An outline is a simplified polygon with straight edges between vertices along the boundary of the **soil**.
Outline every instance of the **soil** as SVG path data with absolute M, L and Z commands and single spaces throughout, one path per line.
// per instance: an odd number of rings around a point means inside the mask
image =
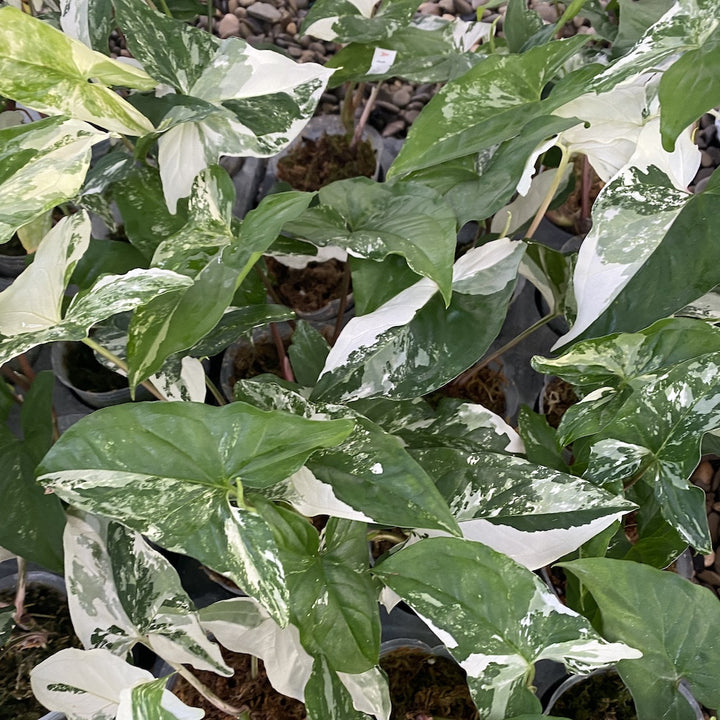
M 324 307 L 333 300 L 340 298 L 343 293 L 343 281 L 345 273 L 346 263 L 333 259 L 323 262 L 310 262 L 305 268 L 299 269 L 290 268 L 271 257 L 267 257 L 266 263 L 274 289 L 282 303 L 287 305 L 297 311 L 309 313 L 316 311 Z
M 251 720 L 302 720 L 306 717 L 305 706 L 301 702 L 278 693 L 271 685 L 267 677 L 262 661 L 258 660 L 258 673 L 256 678 L 251 678 L 251 655 L 232 653 L 223 649 L 223 656 L 227 664 L 235 670 L 235 674 L 229 679 L 207 671 L 193 671 L 193 674 L 219 697 L 225 701 L 249 713 Z M 205 720 L 226 720 L 232 716 L 220 711 L 208 702 L 182 678 L 178 678 L 171 691 L 190 707 L 199 707 L 205 710 Z
M 317 139 L 305 138 L 292 150 L 278 161 L 277 174 L 278 178 L 290 184 L 294 189 L 304 191 L 316 191 L 334 181 L 360 176 L 373 177 L 376 167 L 376 157 L 371 143 L 367 140 L 360 141 L 355 147 L 350 147 L 350 140 L 347 135 L 323 134 Z
M 233 369 L 229 382 L 232 389 L 237 381 L 241 379 L 248 379 L 263 374 L 270 373 L 282 378 L 282 372 L 276 346 L 271 338 L 254 343 L 249 343 L 238 351 L 235 355 Z M 282 340 L 285 348 L 289 348 L 290 338 Z
M 66 600 L 52 589 L 29 583 L 26 596 L 26 613 L 30 616 L 25 622 L 27 630 L 15 628 L 5 646 L 0 649 L 0 720 L 34 720 L 48 713 L 47 709 L 35 700 L 30 687 L 30 670 L 38 664 L 58 651 L 68 647 L 83 647 L 74 634 Z M 13 603 L 14 593 L 3 592 L 0 596 L 0 604 Z
M 502 371 L 502 367 L 499 363 L 497 366 L 486 366 L 470 369 L 454 380 L 426 397 L 430 405 L 436 405 L 442 397 L 450 397 L 480 404 L 501 417 L 505 415 L 507 407 L 505 390 L 508 380 Z
M 74 386 L 82 390 L 90 392 L 104 392 L 127 388 L 129 383 L 126 378 L 106 368 L 97 361 L 92 350 L 82 343 L 72 343 L 70 347 L 65 361 L 68 377 Z
M 550 426 L 554 428 L 558 427 L 565 413 L 571 405 L 575 404 L 580 401 L 573 389 L 572 385 L 557 377 L 554 377 L 549 379 L 543 390 L 542 406 L 547 420 Z
M 26 256 L 27 252 L 21 242 L 17 234 L 14 234 L 10 240 L 0 245 L 0 254 L 15 257 Z
M 631 694 L 618 675 L 614 673 L 609 672 L 594 675 L 568 689 L 556 702 L 552 707 L 551 711 L 554 716 L 565 717 L 571 720 L 638 720 Z
M 388 676 L 390 692 L 393 708 L 390 720 L 430 720 L 435 717 L 457 720 L 479 720 L 479 714 L 470 696 L 465 673 L 453 660 L 442 656 L 437 656 L 418 648 L 399 648 L 381 656 L 380 665 Z

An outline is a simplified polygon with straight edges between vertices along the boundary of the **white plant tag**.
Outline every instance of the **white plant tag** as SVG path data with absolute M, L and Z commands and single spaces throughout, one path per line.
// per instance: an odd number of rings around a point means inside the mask
M 397 52 L 393 50 L 384 49 L 380 48 L 376 48 L 373 54 L 373 58 L 370 68 L 367 73 L 368 75 L 375 74 L 384 74 L 391 68 L 396 58 Z

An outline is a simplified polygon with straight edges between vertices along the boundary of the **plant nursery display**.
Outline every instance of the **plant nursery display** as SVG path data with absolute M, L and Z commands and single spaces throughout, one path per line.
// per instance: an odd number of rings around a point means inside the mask
M 579 676 L 611 666 L 630 693 L 638 720 L 712 718 L 720 704 L 719 594 L 671 570 L 680 559 L 693 556 L 713 588 L 720 512 L 720 347 L 719 174 L 710 170 L 712 154 L 696 145 L 699 119 L 708 138 L 720 97 L 720 5 L 714 0 L 677 0 L 455 3 L 457 15 L 428 14 L 417 0 L 314 0 L 295 34 L 337 44 L 325 65 L 218 30 L 214 11 L 240 5 L 179 0 L 15 0 L 0 6 L 0 242 L 23 244 L 28 266 L 0 293 L 1 547 L 6 555 L 64 574 L 72 625 L 82 647 L 63 648 L 31 669 L 32 692 L 43 707 L 74 720 L 194 720 L 206 715 L 192 698 L 200 695 L 223 718 L 279 717 L 284 706 L 312 720 L 383 719 L 455 710 L 450 700 L 429 712 L 413 695 L 398 711 L 380 655 L 386 620 L 398 611 L 414 618 L 436 639 L 453 689 L 462 686 L 462 715 L 487 720 L 542 720 L 540 677 L 550 661 Z M 277 156 L 301 135 L 327 95 L 342 86 L 346 135 L 359 138 L 385 83 L 398 79 L 434 88 L 383 173 L 345 177 L 310 191 L 241 181 L 241 169 Z M 60 435 L 51 373 L 34 371 L 24 353 L 49 344 L 58 350 L 77 343 L 119 376 L 135 401 L 92 410 Z M 524 396 L 495 408 L 440 392 L 497 367 L 503 380 L 560 378 L 567 407 L 549 423 Z M 299 317 L 277 288 L 296 269 L 330 259 L 340 281 L 336 318 Z M 278 371 L 232 375 L 231 401 L 218 390 L 221 355 L 255 332 L 274 346 Z M 238 593 L 198 604 L 177 558 L 184 558 Z M 222 692 L 224 677 L 259 687 L 259 659 L 272 688 L 287 698 L 264 705 Z M 570 197 L 575 238 L 544 239 L 545 218 L 565 218 Z M 552 325 L 560 335 L 518 368 L 515 352 Z M 131 661 L 133 648 L 152 650 L 165 665 L 158 677 Z M 12 600 L 0 609 L 0 639 L 23 621 Z M 551 566 L 565 578 L 562 598 L 536 572 Z M 529 298 L 526 324 L 508 337 L 508 320 Z M 230 652 L 250 656 L 229 665 Z

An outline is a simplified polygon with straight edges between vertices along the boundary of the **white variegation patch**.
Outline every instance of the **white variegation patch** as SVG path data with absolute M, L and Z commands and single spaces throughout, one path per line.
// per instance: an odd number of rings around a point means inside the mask
M 235 652 L 252 654 L 262 659 L 272 686 L 279 692 L 299 700 L 304 700 L 304 689 L 312 671 L 313 659 L 302 646 L 297 628 L 291 624 L 284 628 L 280 627 L 258 603 L 249 598 L 239 598 L 216 603 L 201 611 L 201 621 L 206 630 L 212 633 L 222 645 Z
M 63 649 L 32 669 L 30 676 L 33 695 L 48 709 L 63 713 L 72 719 L 111 720 L 115 718 L 122 691 L 135 685 L 154 680 L 150 672 L 130 665 L 122 659 L 103 649 L 84 650 L 74 649 Z
M 89 12 L 89 3 L 85 0 L 60 0 L 60 24 L 63 31 L 66 35 L 85 44 L 87 47 L 92 48 L 92 44 L 90 35 L 88 18 Z
M 150 377 L 150 381 L 164 396 L 168 401 L 181 401 L 204 402 L 206 395 L 205 373 L 201 360 L 187 356 L 181 359 L 179 363 L 172 363 L 172 367 L 167 367 L 167 362 L 162 372 Z
M 341 682 L 349 692 L 356 710 L 366 713 L 380 720 L 389 720 L 392 709 L 387 680 L 380 668 L 376 667 L 360 674 L 351 674 L 339 672 L 337 674 Z

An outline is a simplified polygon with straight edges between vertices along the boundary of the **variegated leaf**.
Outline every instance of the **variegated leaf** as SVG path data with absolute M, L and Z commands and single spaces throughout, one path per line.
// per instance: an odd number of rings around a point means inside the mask
M 151 672 L 133 666 L 105 649 L 81 650 L 72 648 L 59 651 L 32 669 L 30 674 L 32 690 L 36 698 L 48 709 L 64 713 L 69 720 L 114 720 L 123 690 L 153 680 Z
M 646 173 L 629 167 L 602 190 L 593 207 L 593 227 L 580 249 L 573 279 L 573 288 L 577 306 L 577 316 L 571 330 L 556 343 L 556 347 L 592 333 L 599 335 L 614 330 L 635 330 L 683 306 L 683 300 L 678 301 L 673 285 L 676 275 L 668 276 L 664 253 L 658 251 L 675 235 L 675 224 L 686 206 L 690 214 L 700 198 L 690 200 L 690 196 L 672 187 L 665 175 L 652 168 Z M 655 287 L 646 289 L 648 273 L 661 276 L 664 305 L 673 305 L 667 310 L 655 303 Z M 696 238 L 698 252 L 704 255 L 702 241 L 702 236 Z M 633 293 L 632 310 L 628 310 L 628 293 Z M 638 289 L 638 281 L 643 275 L 646 282 Z M 686 299 L 691 300 L 698 296 L 696 292 Z
M 388 176 L 398 176 L 482 151 L 519 135 L 523 127 L 535 118 L 548 115 L 562 101 L 552 96 L 541 100 L 543 89 L 567 59 L 576 53 L 585 40 L 579 36 L 573 39 L 555 42 L 529 50 L 525 53 L 502 56 L 493 55 L 448 84 L 434 96 L 413 124 L 400 153 L 388 172 Z
M 482 717 L 493 720 L 529 713 L 539 713 L 539 703 L 528 686 L 533 673 L 533 663 L 544 658 L 563 662 L 572 672 L 586 673 L 595 668 L 627 658 L 637 658 L 642 654 L 621 643 L 608 643 L 595 633 L 587 621 L 560 603 L 539 578 L 507 557 L 477 543 L 451 538 L 435 538 L 421 541 L 394 554 L 375 567 L 373 572 L 420 614 L 466 671 L 471 692 Z
M 62 322 L 61 306 L 65 289 L 76 265 L 89 245 L 91 224 L 88 216 L 84 211 L 62 219 L 40 243 L 33 263 L 5 290 L 0 295 L 0 332 L 6 336 L 14 336 L 54 327 Z
M 362 673 L 376 666 L 379 658 L 381 628 L 378 607 L 378 588 L 368 571 L 367 526 L 363 523 L 331 518 L 323 532 L 322 541 L 317 531 L 307 519 L 279 505 L 254 497 L 258 510 L 273 529 L 287 575 L 287 584 L 290 595 L 290 621 L 298 627 L 301 644 L 312 657 L 324 657 L 333 671 L 351 673 Z
M 149 682 L 139 684 L 121 691 L 115 720 L 201 720 L 205 715 L 205 711 L 199 708 L 190 708 L 164 687 L 167 683 L 167 678 L 160 678 Z
M 56 206 L 74 197 L 79 191 L 90 163 L 92 146 L 106 139 L 108 135 L 83 122 L 56 117 L 0 130 L 0 165 L 3 169 L 0 179 L 0 242 L 7 241 L 16 230 Z
M 350 42 L 367 43 L 384 40 L 408 25 L 418 5 L 417 0 L 384 0 L 377 10 L 378 0 L 316 0 L 302 23 L 302 33 L 331 42 L 346 43 Z
M 165 363 L 160 373 L 151 376 L 150 381 L 162 394 L 169 401 L 181 401 L 204 402 L 206 395 L 206 377 L 204 367 L 198 359 L 191 357 L 185 357 L 171 356 Z
M 710 553 L 712 549 L 707 523 L 703 490 L 689 484 L 688 479 L 700 458 L 700 447 L 703 434 L 720 426 L 720 352 L 714 352 L 680 363 L 650 378 L 629 397 L 610 424 L 593 438 L 591 461 L 585 476 L 597 483 L 620 482 L 631 488 L 638 481 L 653 489 L 663 516 L 687 542 L 703 553 Z
M 250 598 L 236 598 L 215 603 L 198 611 L 202 625 L 225 647 L 235 652 L 251 654 L 262 659 L 271 684 L 278 692 L 302 701 L 304 696 L 304 689 L 312 670 L 313 659 L 302 647 L 297 627 L 293 623 L 282 629 L 259 604 Z
M 105 648 L 121 657 L 125 656 L 138 641 L 147 645 L 166 661 L 176 664 L 189 664 L 200 670 L 209 670 L 228 677 L 233 672 L 224 663 L 218 646 L 208 640 L 200 624 L 191 601 L 183 589 L 176 571 L 165 558 L 147 544 L 140 535 L 118 524 L 85 513 L 76 513 L 69 516 L 64 535 L 65 569 L 69 604 L 75 632 L 87 648 Z
M 433 478 L 455 517 L 465 538 L 481 542 L 530 569 L 540 568 L 571 552 L 635 508 L 634 504 L 577 477 L 530 462 L 522 458 L 487 452 L 469 452 L 450 447 L 442 447 L 439 442 L 435 447 L 411 450 L 411 454 Z M 429 534 L 420 530 L 419 535 Z
M 306 686 L 305 699 L 309 720 L 363 720 L 372 720 L 369 716 L 355 708 L 351 694 L 340 679 L 339 674 L 333 670 L 326 658 L 319 656 L 314 661 L 311 675 Z
M 525 245 L 502 238 L 465 253 L 454 265 L 451 303 L 446 310 L 437 285 L 426 278 L 406 289 L 372 313 L 352 319 L 343 330 L 331 351 L 313 394 L 317 398 L 345 401 L 382 395 L 400 399 L 425 394 L 445 384 L 469 367 L 483 355 L 499 332 L 516 282 L 517 270 L 525 249 Z M 467 332 L 468 327 L 478 328 L 470 337 Z
M 11 7 L 0 8 L 0 93 L 45 114 L 66 115 L 98 125 L 110 131 L 137 136 L 141 136 L 154 130 L 150 121 L 119 95 L 110 89 L 107 85 L 120 85 L 141 90 L 151 90 L 157 83 L 149 75 L 134 66 L 111 59 L 62 33 L 46 23 Z M 28 66 L 34 67 L 34 72 L 28 72 Z
M 564 568 L 578 578 L 592 595 L 600 608 L 602 633 L 610 639 L 632 644 L 643 652 L 643 657 L 633 661 L 619 661 L 617 671 L 632 693 L 639 720 L 654 720 L 661 717 L 670 720 L 689 720 L 698 717 L 697 711 L 689 705 L 680 684 L 687 683 L 694 698 L 707 707 L 716 707 L 720 703 L 715 660 L 718 650 L 717 636 L 714 630 L 720 620 L 720 608 L 712 593 L 671 572 L 663 572 L 639 563 L 599 558 L 587 558 L 563 564 Z
M 60 0 L 60 25 L 64 33 L 70 37 L 83 43 L 88 47 L 102 52 L 103 46 L 107 48 L 108 38 L 113 27 L 113 9 L 111 0 L 102 0 L 94 2 L 87 0 Z
M 118 520 L 166 548 L 191 555 L 229 578 L 262 603 L 276 621 L 284 625 L 288 614 L 285 578 L 270 527 L 242 497 L 249 488 L 270 488 L 297 470 L 316 449 L 339 444 L 353 429 L 352 420 L 313 421 L 279 412 L 263 412 L 239 402 L 220 408 L 192 403 L 152 403 L 119 406 L 95 412 L 69 429 L 46 456 L 40 469 L 42 483 L 74 506 Z M 113 441 L 116 436 L 127 439 L 120 445 Z
M 418 183 L 378 183 L 367 178 L 352 178 L 330 184 L 319 191 L 319 205 L 311 207 L 295 221 L 284 227 L 285 231 L 319 246 L 333 245 L 343 248 L 352 256 L 381 261 L 390 254 L 402 254 L 413 271 L 434 281 L 439 287 L 446 303 L 450 302 L 453 264 L 457 233 L 455 216 L 452 210 L 436 192 Z
M 466 22 L 458 18 L 451 20 L 430 15 L 420 15 L 406 27 L 402 27 L 379 43 L 364 43 L 355 37 L 351 37 L 351 42 L 330 58 L 326 66 L 336 68 L 329 85 L 336 86 L 348 80 L 378 82 L 391 77 L 399 77 L 418 83 L 446 82 L 460 76 L 485 58 L 483 54 L 473 50 L 474 46 L 491 35 L 492 27 L 490 23 Z M 377 55 L 384 52 L 388 60 L 385 64 L 377 62 Z
M 458 534 L 458 528 L 446 504 L 429 476 L 406 451 L 401 440 L 383 431 L 374 423 L 343 406 L 309 403 L 298 393 L 286 390 L 273 383 L 262 383 L 250 380 L 236 383 L 236 397 L 265 409 L 280 409 L 309 417 L 350 418 L 356 423 L 353 431 L 339 446 L 316 452 L 304 467 L 288 478 L 282 488 L 274 488 L 274 497 L 288 502 L 297 510 L 305 515 L 328 514 L 334 517 L 408 527 L 428 526 Z

